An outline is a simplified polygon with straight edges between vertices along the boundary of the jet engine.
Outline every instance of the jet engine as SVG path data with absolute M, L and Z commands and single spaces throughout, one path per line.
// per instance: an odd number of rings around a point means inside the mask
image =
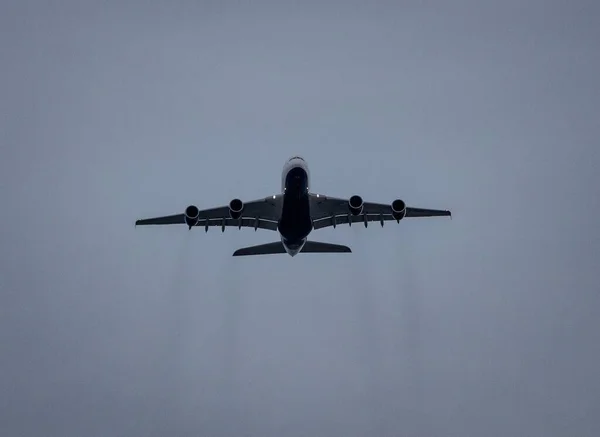
M 232 219 L 238 219 L 241 217 L 244 207 L 244 206 L 243 202 L 239 199 L 233 199 L 229 204 L 229 214 Z
M 186 208 L 185 213 L 185 221 L 188 226 L 190 229 L 198 223 L 199 219 L 199 210 L 195 205 L 191 205 Z
M 362 213 L 363 209 L 363 199 L 358 195 L 354 195 L 349 199 L 348 204 L 349 209 L 353 216 L 354 215 L 358 215 Z
M 398 221 L 402 220 L 405 217 L 406 213 L 406 205 L 404 201 L 400 199 L 397 199 L 392 202 L 391 206 L 392 212 L 392 216 Z

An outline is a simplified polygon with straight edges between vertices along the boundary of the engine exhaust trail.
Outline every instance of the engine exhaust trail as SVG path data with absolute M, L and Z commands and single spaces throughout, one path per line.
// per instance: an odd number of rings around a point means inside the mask
M 221 315 L 219 323 L 218 335 L 219 351 L 220 369 L 218 385 L 225 406 L 230 410 L 235 410 L 235 415 L 242 414 L 239 396 L 238 383 L 241 369 L 239 363 L 241 362 L 240 321 L 243 315 L 243 306 L 242 294 L 244 261 L 236 258 L 230 258 L 223 263 L 216 276 L 218 287 L 218 299 Z
M 173 276 L 169 293 L 171 297 L 167 296 L 168 301 L 172 303 L 169 314 L 171 323 L 169 324 L 171 337 L 173 341 L 172 345 L 177 344 L 182 338 L 187 319 L 188 307 L 187 303 L 190 291 L 189 277 L 192 257 L 191 252 L 192 242 L 193 236 L 188 233 L 184 233 L 176 259 Z
M 418 255 L 413 237 L 407 234 L 404 239 L 406 243 L 395 250 L 398 267 L 394 272 L 392 277 L 395 284 L 394 290 L 398 293 L 397 303 L 400 309 L 398 318 L 393 325 L 402 327 L 401 333 L 394 342 L 394 349 L 397 355 L 403 358 L 405 371 L 401 373 L 406 377 L 404 385 L 406 395 L 403 402 L 410 418 L 406 423 L 408 432 L 415 435 L 420 433 L 425 424 L 423 420 L 425 379 L 423 371 L 423 348 L 422 325 L 423 319 L 422 288 L 419 283 L 419 274 L 416 261 Z
M 192 242 L 192 236 L 187 233 L 183 233 L 181 242 L 177 246 L 178 250 L 176 256 L 171 279 L 163 297 L 164 305 L 162 309 L 164 316 L 164 326 L 165 334 L 162 357 L 163 373 L 163 382 L 165 386 L 165 393 L 167 400 L 167 407 L 176 415 L 177 406 L 181 404 L 182 392 L 186 388 L 182 385 L 185 378 L 185 354 L 187 346 L 186 341 L 189 337 L 186 333 L 186 329 L 189 325 L 189 298 L 190 288 L 189 279 Z
M 377 324 L 377 308 L 378 282 L 375 278 L 373 270 L 374 266 L 369 260 L 363 260 L 355 259 L 351 267 L 354 296 L 358 331 L 356 335 L 358 342 L 357 358 L 364 376 L 366 395 L 364 410 L 366 414 L 365 432 L 374 435 L 383 435 L 384 430 L 379 417 L 381 392 L 380 387 L 380 382 L 383 366 L 379 338 L 379 332 Z M 352 236 L 353 246 L 357 247 L 355 253 L 365 253 L 369 249 L 365 246 L 363 238 L 364 230 L 357 226 L 353 226 Z

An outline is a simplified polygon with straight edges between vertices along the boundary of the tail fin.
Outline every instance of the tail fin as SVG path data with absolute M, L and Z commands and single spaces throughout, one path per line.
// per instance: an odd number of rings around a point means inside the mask
M 281 254 L 286 253 L 284 246 L 281 242 L 274 242 L 272 243 L 263 244 L 237 249 L 232 256 L 264 255 L 269 254 Z M 351 249 L 347 246 L 313 241 L 307 241 L 303 247 L 300 253 L 351 253 Z

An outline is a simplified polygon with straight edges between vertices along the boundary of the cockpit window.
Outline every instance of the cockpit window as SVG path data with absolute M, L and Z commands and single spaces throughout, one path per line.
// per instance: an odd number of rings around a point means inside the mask
M 289 161 L 296 159 L 298 159 L 303 161 L 305 160 L 301 157 L 299 156 L 295 156 L 291 158 L 290 157 Z

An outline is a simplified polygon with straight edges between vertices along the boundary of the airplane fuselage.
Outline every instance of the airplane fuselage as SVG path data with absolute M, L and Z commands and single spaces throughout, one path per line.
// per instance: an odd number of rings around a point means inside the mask
M 313 227 L 310 211 L 310 202 L 309 193 L 310 175 L 308 167 L 305 161 L 299 157 L 292 157 L 285 165 L 282 174 L 282 190 L 283 198 L 281 214 L 278 224 L 278 230 L 280 234 L 282 243 L 286 251 L 289 255 L 294 256 L 301 251 Z

